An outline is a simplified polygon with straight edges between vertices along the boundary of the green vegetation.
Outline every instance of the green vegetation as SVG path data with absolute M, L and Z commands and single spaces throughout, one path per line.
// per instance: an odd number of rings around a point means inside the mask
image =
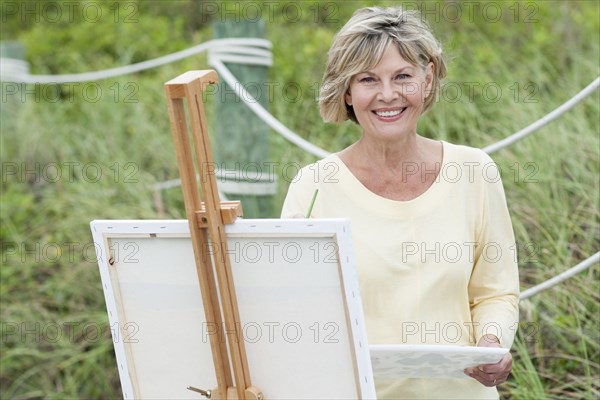
M 181 192 L 176 188 L 162 192 L 162 203 L 157 202 L 151 185 L 178 176 L 162 83 L 185 71 L 208 68 L 205 54 L 154 70 L 86 85 L 30 85 L 14 96 L 12 83 L 2 83 L 1 136 L 2 182 L 0 233 L 2 264 L 0 271 L 2 350 L 0 361 L 0 397 L 20 399 L 111 398 L 122 396 L 89 225 L 92 219 L 182 218 L 185 214 Z M 476 2 L 409 2 L 410 8 L 421 7 L 449 54 L 449 76 L 439 102 L 423 120 L 419 131 L 426 136 L 484 148 L 547 114 L 598 76 L 600 18 L 598 1 Z M 524 140 L 492 156 L 501 168 L 519 248 L 522 288 L 530 287 L 585 259 L 600 248 L 599 194 L 600 142 L 598 122 L 599 90 L 568 114 Z M 179 1 L 78 2 L 71 19 L 65 4 L 60 17 L 43 2 L 1 2 L 2 40 L 18 40 L 25 45 L 32 73 L 51 74 L 92 71 L 146 60 L 211 39 L 210 21 L 224 17 L 226 8 L 253 18 L 258 2 L 195 2 Z M 514 373 L 501 390 L 504 397 L 518 399 L 594 399 L 600 396 L 600 290 L 597 266 L 523 303 L 521 323 L 514 349 Z M 330 151 L 338 151 L 359 137 L 359 130 L 351 123 L 335 126 L 321 123 L 315 99 L 331 37 L 356 8 L 377 2 L 340 2 L 271 2 L 263 11 L 268 37 L 273 43 L 274 65 L 269 71 L 269 81 L 278 85 L 268 100 L 270 111 L 283 123 L 308 140 Z M 316 160 L 273 133 L 271 140 L 273 162 L 306 164 Z M 276 217 L 290 178 L 279 168 L 280 186 L 272 215 Z M 211 104 L 219 100 L 218 94 L 207 98 L 210 125 L 228 121 L 214 121 Z M 91 7 L 100 7 L 104 17 L 96 18 Z M 38 17 L 22 13 L 24 7 L 36 10 Z M 88 4 L 88 16 L 80 12 Z

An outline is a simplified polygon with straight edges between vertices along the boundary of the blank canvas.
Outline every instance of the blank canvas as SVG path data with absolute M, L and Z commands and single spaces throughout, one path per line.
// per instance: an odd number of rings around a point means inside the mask
M 231 263 L 241 322 L 240 327 L 244 337 L 252 384 L 262 390 L 266 399 L 334 399 L 375 398 L 375 390 L 352 249 L 349 222 L 345 220 L 240 220 L 226 227 Z M 108 313 L 113 332 L 113 338 L 124 398 L 181 398 L 198 399 L 200 395 L 186 389 L 187 385 L 214 390 L 216 381 L 208 335 L 223 327 L 209 326 L 205 320 L 187 220 L 153 221 L 95 221 L 91 223 Z M 209 251 L 216 254 L 221 250 L 214 245 Z

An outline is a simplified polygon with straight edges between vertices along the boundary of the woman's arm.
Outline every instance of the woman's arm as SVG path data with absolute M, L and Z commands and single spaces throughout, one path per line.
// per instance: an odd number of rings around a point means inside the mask
M 518 324 L 519 311 L 518 307 L 519 291 L 519 282 L 517 258 L 514 234 L 501 180 L 498 175 L 497 181 L 483 181 L 482 207 L 477 244 L 475 251 L 475 262 L 468 288 L 471 313 L 474 329 L 475 339 L 478 346 L 511 348 Z M 493 386 L 505 382 L 512 368 L 512 355 L 508 353 L 498 363 L 482 365 L 464 372 L 486 386 Z M 493 162 L 489 156 L 484 155 L 485 162 Z
M 468 292 L 476 344 L 487 334 L 493 335 L 498 338 L 502 347 L 510 348 L 514 339 L 518 322 L 518 315 L 519 281 L 516 248 L 513 230 L 501 180 L 498 175 L 498 180 L 484 179 L 482 183 L 483 187 L 481 198 L 481 216 L 478 224 L 477 243 L 475 249 L 473 269 L 469 283 Z M 484 162 L 494 163 L 489 156 L 484 154 Z

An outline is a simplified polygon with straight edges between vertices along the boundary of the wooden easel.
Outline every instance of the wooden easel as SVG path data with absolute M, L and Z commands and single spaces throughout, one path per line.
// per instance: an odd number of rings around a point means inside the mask
M 220 202 L 216 181 L 214 163 L 207 130 L 202 97 L 202 93 L 207 85 L 216 83 L 218 79 L 216 72 L 211 70 L 187 72 L 165 83 L 165 88 L 179 171 L 181 179 L 185 205 L 194 251 L 195 260 L 206 320 L 208 326 L 216 327 L 215 333 L 209 336 L 218 386 L 213 390 L 204 390 L 191 387 L 187 388 L 211 399 L 263 400 L 263 393 L 251 384 L 250 376 L 232 274 L 227 248 L 227 241 L 224 225 L 233 223 L 237 217 L 243 215 L 240 201 L 228 202 Z M 193 150 L 189 139 L 184 102 L 186 98 L 192 132 Z M 201 199 L 196 177 L 196 165 L 198 170 L 204 203 Z M 231 366 L 229 359 L 227 345 L 231 356 Z

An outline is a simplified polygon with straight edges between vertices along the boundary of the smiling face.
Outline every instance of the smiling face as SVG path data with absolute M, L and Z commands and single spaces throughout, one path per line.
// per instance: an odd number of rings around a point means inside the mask
M 398 135 L 415 134 L 418 120 L 423 111 L 424 101 L 431 89 L 433 80 L 432 69 L 433 64 L 429 63 L 425 69 L 419 66 L 415 66 L 404 59 L 395 45 L 391 44 L 387 48 L 380 62 L 370 70 L 362 72 L 352 77 L 348 91 L 345 96 L 346 103 L 352 106 L 357 120 L 363 129 L 365 135 L 388 140 L 398 137 Z

